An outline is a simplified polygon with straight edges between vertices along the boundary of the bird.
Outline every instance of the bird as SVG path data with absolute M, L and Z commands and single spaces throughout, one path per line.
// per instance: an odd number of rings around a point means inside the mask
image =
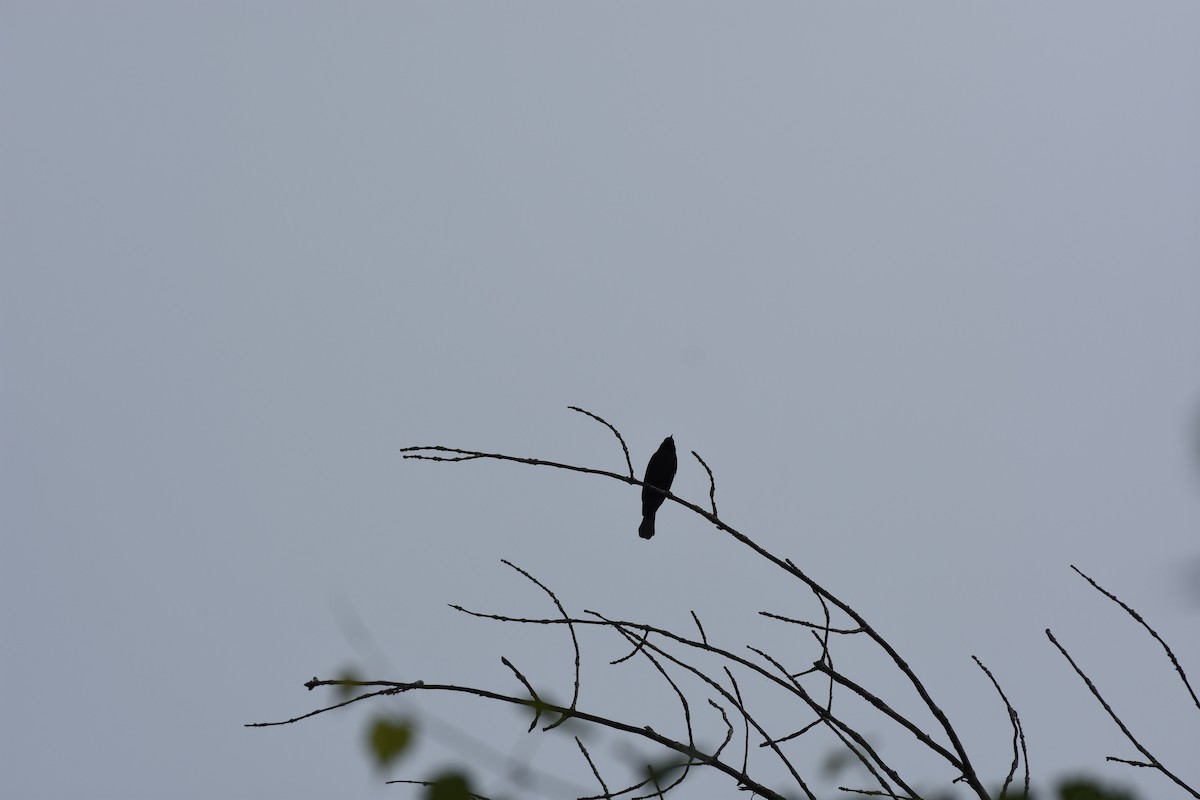
M 677 468 L 677 457 L 673 436 L 668 436 L 649 460 L 645 474 L 642 495 L 642 510 L 643 518 L 638 531 L 640 537 L 648 540 L 655 535 L 655 514 L 665 500 L 665 495 L 654 489 L 670 490 Z

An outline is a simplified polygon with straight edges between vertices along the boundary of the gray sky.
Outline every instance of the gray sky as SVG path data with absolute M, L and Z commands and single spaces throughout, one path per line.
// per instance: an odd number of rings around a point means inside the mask
M 1050 625 L 1159 756 L 1187 771 L 1200 729 L 1168 667 L 1129 620 L 1067 569 L 1073 562 L 1145 613 L 1200 679 L 1199 606 L 1184 592 L 1184 567 L 1200 555 L 1200 496 L 1194 439 L 1200 390 L 1200 54 L 1196 3 L 205 3 L 5 3 L 0 10 L 0 462 L 1 751 L 0 795 L 24 798 L 403 796 L 368 770 L 358 738 L 363 712 L 250 731 L 241 723 L 293 717 L 327 699 L 300 686 L 354 661 L 376 678 L 454 680 L 518 693 L 499 656 L 509 655 L 540 685 L 568 690 L 570 654 L 562 631 L 517 631 L 456 616 L 444 603 L 541 616 L 544 599 L 498 562 L 507 557 L 547 581 L 567 604 L 687 630 L 694 608 L 715 640 L 776 646 L 799 664 L 815 657 L 795 631 L 755 621 L 759 609 L 812 617 L 806 594 L 677 507 L 663 509 L 654 541 L 637 539 L 637 493 L 624 485 L 515 466 L 402 462 L 399 446 L 442 442 L 620 469 L 623 459 L 608 432 L 565 407 L 583 404 L 623 429 L 639 469 L 664 435 L 674 434 L 683 454 L 676 492 L 702 501 L 707 478 L 686 452 L 695 448 L 716 471 L 722 516 L 850 601 L 901 649 L 959 724 L 993 780 L 1007 769 L 1008 723 L 969 654 L 990 664 L 1024 718 L 1036 780 L 1083 768 L 1168 797 L 1164 781 L 1102 759 L 1134 755 L 1043 636 Z M 668 689 L 643 665 L 600 669 L 626 648 L 593 635 L 582 705 L 679 727 Z M 524 736 L 525 717 L 427 696 L 418 706 L 547 771 L 593 786 L 577 754 Z M 838 663 L 905 706 L 901 687 L 851 643 Z M 902 735 L 878 721 L 864 725 L 897 760 L 907 751 Z M 425 737 L 408 777 L 451 756 Z M 931 787 L 953 777 L 929 764 L 909 771 Z M 616 766 L 627 756 L 610 736 L 595 751 Z M 814 741 L 799 761 L 816 765 L 831 748 Z M 387 658 L 366 647 L 352 620 L 367 629 Z M 486 789 L 521 794 L 491 772 Z

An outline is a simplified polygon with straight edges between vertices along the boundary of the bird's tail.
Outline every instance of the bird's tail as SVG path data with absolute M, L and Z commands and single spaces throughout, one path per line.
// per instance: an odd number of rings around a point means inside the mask
M 653 514 L 649 514 L 644 516 L 638 531 L 640 537 L 647 540 L 653 537 L 655 533 L 654 522 L 655 524 L 655 518 Z

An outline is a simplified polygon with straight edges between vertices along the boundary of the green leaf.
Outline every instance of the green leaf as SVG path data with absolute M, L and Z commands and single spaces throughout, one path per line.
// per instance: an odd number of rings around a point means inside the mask
M 471 790 L 469 781 L 463 773 L 451 772 L 438 777 L 427 785 L 424 795 L 425 800 L 473 800 L 474 796 Z
M 377 766 L 381 768 L 387 767 L 409 747 L 412 737 L 412 727 L 405 721 L 401 721 L 384 717 L 378 717 L 371 724 L 369 728 L 368 739 L 369 748 L 375 759 Z

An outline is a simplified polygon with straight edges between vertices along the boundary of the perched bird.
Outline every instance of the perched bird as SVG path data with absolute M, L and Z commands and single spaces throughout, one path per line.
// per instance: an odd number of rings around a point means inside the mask
M 673 436 L 668 436 L 650 459 L 645 474 L 642 495 L 642 509 L 643 519 L 639 528 L 639 537 L 649 539 L 654 536 L 655 514 L 665 500 L 665 496 L 650 486 L 667 491 L 671 487 L 677 468 L 677 458 Z

